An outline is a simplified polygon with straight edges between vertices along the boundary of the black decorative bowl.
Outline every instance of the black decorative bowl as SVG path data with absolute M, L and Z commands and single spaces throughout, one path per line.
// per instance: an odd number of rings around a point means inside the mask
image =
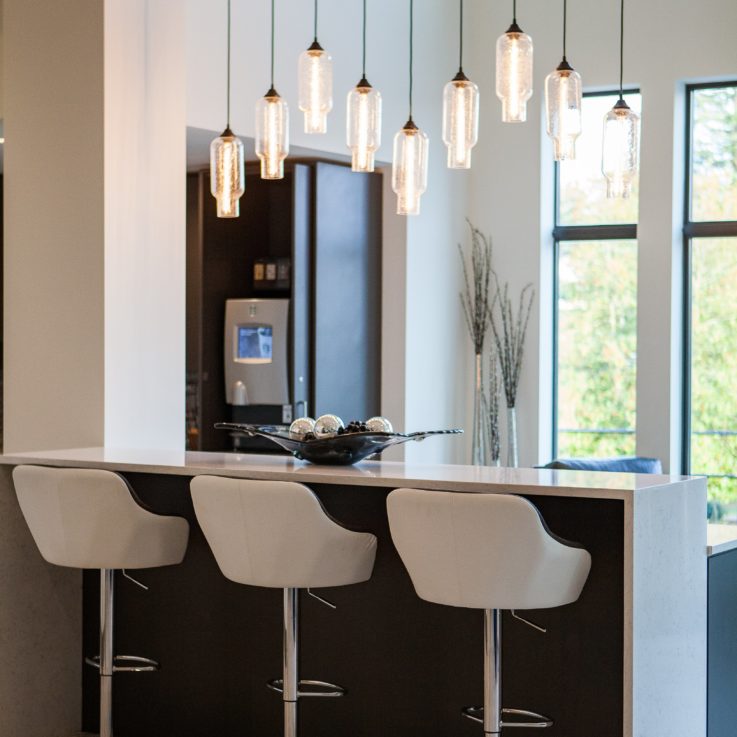
M 350 465 L 358 462 L 389 447 L 411 441 L 421 441 L 430 436 L 439 435 L 460 435 L 464 430 L 456 429 L 408 433 L 368 432 L 347 433 L 326 438 L 307 440 L 300 440 L 290 437 L 289 433 L 271 425 L 255 425 L 223 422 L 215 424 L 215 428 L 269 439 L 292 453 L 295 458 L 316 464 L 333 465 Z

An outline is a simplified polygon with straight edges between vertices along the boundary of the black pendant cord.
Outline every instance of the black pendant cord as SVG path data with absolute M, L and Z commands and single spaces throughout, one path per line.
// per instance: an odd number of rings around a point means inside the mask
M 513 25 L 516 25 L 517 21 L 516 16 L 516 7 L 517 5 L 516 0 L 513 0 Z
M 227 84 L 226 107 L 226 121 L 227 119 L 226 129 L 230 130 L 230 119 L 231 97 L 231 0 L 228 0 L 227 5 Z
M 463 68 L 463 30 L 464 8 L 464 0 L 460 0 L 460 11 L 459 52 L 459 72 L 462 72 Z
M 363 0 L 362 36 L 362 79 L 366 80 L 366 44 L 367 22 L 367 0 Z
M 412 114 L 413 110 L 413 4 L 414 0 L 410 0 L 410 10 L 409 33 L 409 121 L 412 122 L 413 118 Z
M 275 46 L 275 0 L 272 0 L 271 5 L 271 51 L 270 70 L 271 82 L 270 89 L 274 91 L 274 74 Z
M 620 74 L 619 79 L 620 95 L 619 93 L 620 100 L 623 100 L 623 60 L 624 38 L 624 0 L 621 0 L 620 25 Z
M 314 0 L 314 42 L 317 43 L 318 31 L 318 0 Z
M 566 48 L 567 26 L 567 0 L 563 0 L 563 61 L 567 61 L 566 54 Z

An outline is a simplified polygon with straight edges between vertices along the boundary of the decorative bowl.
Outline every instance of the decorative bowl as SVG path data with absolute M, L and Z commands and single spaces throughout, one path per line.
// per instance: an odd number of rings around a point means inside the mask
M 326 438 L 319 438 L 308 440 L 302 440 L 290 437 L 288 432 L 273 425 L 255 425 L 223 422 L 215 424 L 215 428 L 269 439 L 290 452 L 298 459 L 316 464 L 331 465 L 350 465 L 358 462 L 389 447 L 411 441 L 421 441 L 430 436 L 439 435 L 459 435 L 464 431 L 460 429 L 441 430 L 407 433 L 365 432 L 347 433 Z

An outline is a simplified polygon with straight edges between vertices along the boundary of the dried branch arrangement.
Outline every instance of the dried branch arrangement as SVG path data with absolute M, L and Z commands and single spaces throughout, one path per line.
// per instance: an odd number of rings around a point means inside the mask
M 483 395 L 483 405 L 487 424 L 486 428 L 489 458 L 489 464 L 494 465 L 498 464 L 501 454 L 500 419 L 501 389 L 500 364 L 496 347 L 492 342 L 489 354 L 489 374 L 487 386 Z
M 505 283 L 503 289 L 500 285 L 496 273 L 494 273 L 496 291 L 488 312 L 501 371 L 507 408 L 515 408 L 524 352 L 524 343 L 535 292 L 532 284 L 528 284 L 522 289 L 516 315 L 509 292 L 509 284 Z
M 472 244 L 470 270 L 464 255 L 462 247 L 458 244 L 459 253 L 463 269 L 465 291 L 459 293 L 469 334 L 474 345 L 474 353 L 479 356 L 483 351 L 484 341 L 491 321 L 491 278 L 493 273 L 492 266 L 492 249 L 491 240 L 485 236 L 467 220 L 470 229 Z

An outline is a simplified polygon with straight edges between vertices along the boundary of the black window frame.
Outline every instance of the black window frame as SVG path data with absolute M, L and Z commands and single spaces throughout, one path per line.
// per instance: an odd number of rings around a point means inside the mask
M 558 458 L 558 384 L 559 372 L 558 368 L 559 308 L 559 263 L 561 242 L 591 240 L 637 240 L 637 224 L 560 225 L 560 162 L 554 160 L 554 204 L 553 251 L 552 329 L 553 333 L 552 400 L 552 435 L 551 450 L 553 459 Z M 584 92 L 584 98 L 611 96 L 617 94 L 617 90 Z M 623 91 L 624 96 L 641 93 L 640 88 L 628 88 Z
M 737 79 L 727 81 L 705 82 L 685 85 L 685 151 L 682 250 L 683 262 L 682 267 L 683 277 L 682 292 L 683 296 L 682 311 L 682 388 L 681 435 L 681 472 L 686 475 L 691 473 L 691 437 L 692 433 L 691 410 L 692 346 L 692 287 L 693 239 L 700 238 L 737 237 L 737 220 L 713 221 L 695 221 L 691 220 L 693 184 L 692 180 L 693 98 L 694 92 L 705 89 L 718 89 L 728 87 L 737 87 Z

